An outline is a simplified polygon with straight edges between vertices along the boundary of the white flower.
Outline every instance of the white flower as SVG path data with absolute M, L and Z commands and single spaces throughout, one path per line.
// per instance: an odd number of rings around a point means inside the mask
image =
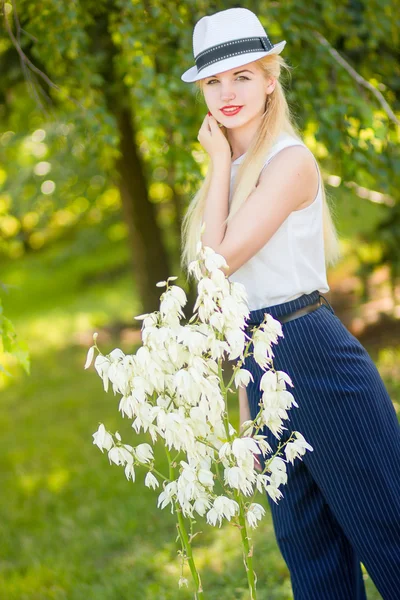
M 176 317 L 179 315 L 183 315 L 180 302 L 174 295 L 168 291 L 163 294 L 162 299 L 160 303 L 160 312 L 162 316 L 164 321 L 169 324 L 177 323 Z
M 231 454 L 231 444 L 228 442 L 226 442 L 220 447 L 219 452 L 219 457 L 222 461 L 224 465 L 224 459 L 227 459 Z M 226 463 L 229 464 L 229 462 Z
M 175 388 L 180 395 L 186 397 L 192 405 L 198 399 L 201 392 L 201 386 L 194 380 L 192 371 L 188 369 L 180 369 L 174 376 L 174 384 Z
M 254 428 L 254 424 L 252 419 L 248 420 L 247 420 L 241 423 L 240 430 L 241 434 L 246 433 L 246 435 L 250 435 Z
M 276 372 L 278 379 L 278 385 L 283 387 L 281 388 L 284 389 L 285 387 L 284 382 L 288 383 L 292 388 L 294 385 L 290 377 L 287 373 L 278 370 Z
M 129 394 L 130 388 L 129 381 L 131 376 L 128 369 L 124 365 L 122 361 L 118 360 L 114 360 L 111 364 L 107 371 L 108 379 L 112 382 L 114 394 L 117 392 L 119 392 L 125 395 Z
M 208 271 L 212 272 L 217 269 L 219 269 L 223 266 L 226 267 L 228 266 L 224 257 L 216 252 L 211 248 L 207 246 L 204 246 L 204 254 L 205 258 L 204 262 L 206 267 Z
M 282 432 L 287 429 L 282 423 L 282 419 L 288 418 L 288 416 L 285 409 L 281 407 L 277 401 L 276 395 L 282 392 L 274 392 L 267 394 L 264 392 L 262 399 L 263 411 L 262 409 L 257 421 L 257 425 L 262 426 L 264 425 L 268 427 L 275 436 L 279 439 Z M 274 403 L 274 396 L 276 401 Z
M 270 343 L 276 343 L 279 336 L 283 338 L 282 326 L 280 322 L 272 317 L 269 313 L 265 313 L 266 322 L 260 326 L 260 329 L 263 333 L 264 340 Z
M 246 305 L 248 302 L 248 294 L 245 286 L 242 284 L 238 282 L 232 282 L 232 284 L 231 291 L 232 295 L 237 302 L 244 302 Z
M 132 426 L 138 434 L 142 426 L 145 433 L 148 429 L 152 437 L 156 429 L 153 422 L 156 417 L 159 410 L 158 406 L 153 406 L 147 402 L 142 402 L 134 401 L 134 410 L 137 418 L 133 421 Z
M 106 431 L 104 425 L 100 424 L 99 428 L 93 435 L 93 444 L 97 445 L 103 453 L 103 449 L 110 450 L 114 444 L 112 436 Z
M 165 487 L 163 492 L 161 492 L 158 498 L 158 502 L 157 506 L 163 508 L 169 504 L 171 504 L 171 515 L 173 512 L 173 505 L 172 501 L 174 496 L 176 495 L 177 487 L 177 481 L 170 481 Z
M 257 443 L 263 455 L 264 456 L 272 452 L 272 448 L 268 442 L 266 440 L 266 436 L 259 434 L 257 434 L 253 436 L 253 438 Z
M 179 588 L 183 587 L 185 585 L 187 588 L 188 586 L 188 580 L 186 578 L 182 577 L 181 576 L 178 582 Z
M 149 460 L 153 460 L 153 450 L 151 446 L 147 443 L 142 443 L 144 444 L 139 444 L 135 449 L 135 455 L 138 461 L 142 463 L 147 463 L 151 461 Z
M 207 412 L 205 408 L 203 402 L 203 405 L 192 407 L 190 410 L 190 422 L 194 430 L 196 430 L 198 436 L 206 438 L 209 432 L 209 427 L 207 423 Z
M 266 490 L 267 487 L 270 483 L 270 478 L 268 475 L 261 473 L 257 473 L 256 476 L 256 487 L 259 492 L 262 493 Z
M 228 295 L 232 287 L 232 283 L 231 285 L 226 277 L 224 272 L 219 269 L 217 269 L 211 272 L 210 277 L 212 281 L 217 287 L 223 295 Z
M 86 369 L 89 367 L 93 359 L 95 346 L 91 346 L 88 351 L 86 361 L 84 367 Z
M 123 415 L 125 414 L 129 418 L 133 418 L 134 414 L 134 406 L 132 394 L 127 396 L 123 396 L 120 401 L 119 406 L 119 410 Z
M 133 463 L 133 456 L 130 450 L 134 448 L 127 445 L 121 446 L 115 446 L 109 450 L 108 454 L 110 465 L 113 461 L 116 465 L 125 465 L 126 463 L 131 464 Z
M 170 287 L 169 292 L 178 302 L 182 307 L 186 304 L 187 300 L 186 294 L 185 293 L 183 289 L 178 286 L 174 285 Z
M 159 483 L 156 477 L 149 471 L 146 476 L 145 479 L 145 486 L 150 488 L 156 489 L 156 487 L 159 487 Z
M 272 349 L 270 344 L 263 341 L 260 337 L 260 331 L 256 331 L 253 335 L 253 355 L 254 359 L 259 365 L 262 369 L 266 369 L 270 364 L 270 360 L 273 355 Z
M 119 348 L 114 348 L 109 355 L 109 357 L 112 362 L 117 361 L 124 358 L 125 356 L 124 352 Z
M 257 525 L 257 520 L 261 520 L 265 513 L 265 510 L 262 505 L 256 503 L 252 503 L 249 508 L 246 514 L 246 519 L 249 525 L 254 529 Z
M 225 320 L 223 314 L 219 312 L 215 312 L 211 315 L 210 320 L 210 325 L 219 332 L 221 333 L 223 331 L 224 327 Z
M 266 490 L 269 495 L 274 501 L 277 505 L 279 499 L 283 497 L 283 495 L 281 491 L 276 486 L 271 484 L 266 486 Z
M 198 286 L 198 292 L 200 295 L 207 294 L 212 297 L 218 293 L 218 287 L 211 278 L 207 277 L 204 277 L 199 281 Z
M 188 268 L 188 273 L 191 274 L 193 273 L 195 277 L 198 281 L 202 279 L 202 273 L 199 261 L 195 260 L 189 263 Z
M 149 318 L 149 313 L 145 313 L 134 317 L 135 319 L 140 320 L 145 320 L 148 316 Z
M 108 386 L 109 380 L 107 374 L 110 367 L 111 363 L 108 358 L 104 356 L 99 354 L 95 359 L 94 366 L 96 370 L 99 375 L 103 380 L 103 386 L 105 391 L 108 392 Z
M 254 492 L 251 484 L 249 480 L 246 476 L 245 470 L 238 466 L 230 467 L 224 469 L 224 479 L 225 483 L 231 487 L 239 490 L 246 495 L 250 495 Z M 252 460 L 252 469 L 254 464 L 253 459 Z
M 211 506 L 211 502 L 208 496 L 206 495 L 200 495 L 195 501 L 193 507 L 196 512 L 200 515 L 203 516 L 206 510 Z
M 235 374 L 234 381 L 236 387 L 242 386 L 247 387 L 248 384 L 250 380 L 254 382 L 254 379 L 252 373 L 246 369 L 242 369 L 244 368 L 238 370 Z
M 219 496 L 214 500 L 213 507 L 208 512 L 206 516 L 207 522 L 215 527 L 217 521 L 219 521 L 219 526 L 221 526 L 223 517 L 230 521 L 232 517 L 239 512 L 239 506 L 237 502 L 228 498 L 224 496 Z
M 276 391 L 277 387 L 277 377 L 276 373 L 272 370 L 269 370 L 265 372 L 261 378 L 259 386 L 261 391 L 269 392 L 270 391 Z
M 260 454 L 261 452 L 256 441 L 250 437 L 244 437 L 240 438 L 237 438 L 233 441 L 232 446 L 232 452 L 238 461 L 248 459 L 249 455 L 251 456 L 251 453 Z
M 285 445 L 285 453 L 287 460 L 294 464 L 294 459 L 298 457 L 302 461 L 301 456 L 304 455 L 307 449 L 313 452 L 313 447 L 307 442 L 302 434 L 296 431 L 295 434 L 297 439 Z
M 202 322 L 206 322 L 210 317 L 218 308 L 216 302 L 212 298 L 207 295 L 199 295 L 194 306 L 194 311 L 198 310 L 199 317 Z
M 214 485 L 214 477 L 213 473 L 209 470 L 200 468 L 198 471 L 198 479 L 200 483 L 206 487 L 211 487 L 211 489 Z
M 125 465 L 126 462 L 120 452 L 120 448 L 118 446 L 114 446 L 114 447 L 110 449 L 108 453 L 108 457 L 111 465 L 112 461 L 113 462 L 118 465 Z
M 135 480 L 135 472 L 133 463 L 129 464 L 128 462 L 125 467 L 125 473 L 126 477 L 128 480 L 131 479 L 133 483 Z
M 268 370 L 263 375 L 260 381 L 260 390 L 266 392 L 264 393 L 276 392 L 280 400 L 280 405 L 286 408 L 290 408 L 292 404 L 298 406 L 294 400 L 293 395 L 286 390 L 286 382 L 293 388 L 293 384 L 290 377 L 286 373 L 279 371 Z
M 228 355 L 228 360 L 232 360 L 237 358 L 243 356 L 243 348 L 245 340 L 245 335 L 243 331 L 235 327 L 226 331 L 225 336 L 230 348 L 230 351 Z M 226 308 L 224 306 L 223 310 Z
M 271 473 L 271 484 L 277 487 L 282 484 L 287 484 L 287 479 L 286 464 L 284 460 L 278 456 L 274 456 L 268 465 L 268 469 Z
M 267 314 L 261 327 L 255 328 L 252 340 L 254 360 L 266 371 L 260 382 L 260 411 L 256 418 L 245 423 L 249 427 L 238 436 L 237 431 L 227 420 L 226 390 L 221 381 L 221 360 L 241 358 L 234 371 L 235 388 L 246 387 L 255 380 L 250 370 L 243 368 L 245 351 L 250 345 L 250 338 L 244 329 L 249 315 L 247 294 L 244 285 L 229 281 L 222 269 L 227 267 L 225 258 L 198 242 L 198 259 L 189 265 L 189 270 L 198 278 L 198 293 L 193 316 L 185 326 L 181 325 L 182 307 L 187 303 L 186 294 L 180 287 L 168 284 L 177 277 L 156 283 L 163 288 L 159 310 L 135 317 L 143 321 L 141 330 L 142 344 L 135 353 L 126 355 L 118 347 L 106 356 L 99 354 L 94 361 L 95 369 L 103 381 L 105 392 L 111 381 L 113 393 L 120 393 L 119 409 L 124 417 L 131 419 L 134 433 L 150 433 L 153 446 L 160 439 L 179 463 L 172 480 L 156 479 L 152 444 L 143 443 L 135 447 L 123 443 L 118 432 L 112 437 L 101 424 L 92 441 L 102 450 L 107 449 L 109 462 L 124 467 L 125 477 L 134 483 L 136 465 L 147 465 L 144 486 L 155 489 L 163 486 L 156 505 L 162 509 L 170 505 L 172 514 L 175 507 L 182 511 L 182 517 L 206 516 L 207 523 L 221 526 L 223 518 L 230 520 L 239 513 L 239 504 L 230 498 L 238 493 L 252 497 L 255 491 L 266 492 L 277 502 L 283 495 L 278 487 L 287 482 L 286 464 L 312 448 L 299 433 L 291 444 L 286 444 L 286 461 L 276 457 L 269 461 L 263 474 L 254 469 L 254 458 L 259 455 L 265 456 L 273 452 L 263 435 L 249 435 L 268 426 L 277 438 L 284 429 L 283 422 L 292 406 L 297 406 L 291 393 L 285 388 L 294 386 L 288 374 L 274 370 L 272 347 L 283 334 L 280 323 Z M 264 507 L 251 501 L 246 504 L 246 519 L 249 527 L 256 527 L 265 512 Z M 224 467 L 224 494 L 215 498 L 214 485 L 216 481 L 215 466 L 218 462 Z M 95 345 L 87 353 L 85 369 L 92 365 Z M 187 580 L 181 575 L 179 586 L 187 585 Z

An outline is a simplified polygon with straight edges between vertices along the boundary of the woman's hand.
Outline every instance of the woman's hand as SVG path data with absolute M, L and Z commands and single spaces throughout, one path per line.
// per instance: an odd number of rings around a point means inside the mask
M 223 159 L 231 159 L 231 151 L 229 143 L 227 139 L 220 129 L 217 120 L 211 115 L 207 114 L 204 119 L 199 131 L 198 137 L 197 138 L 204 149 L 213 161 Z

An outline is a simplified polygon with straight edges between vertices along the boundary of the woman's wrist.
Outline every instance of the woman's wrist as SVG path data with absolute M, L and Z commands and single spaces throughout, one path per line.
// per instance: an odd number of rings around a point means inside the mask
M 214 169 L 217 167 L 218 168 L 229 168 L 230 171 L 231 163 L 231 157 L 229 153 L 221 153 L 219 154 L 211 157 L 211 161 Z

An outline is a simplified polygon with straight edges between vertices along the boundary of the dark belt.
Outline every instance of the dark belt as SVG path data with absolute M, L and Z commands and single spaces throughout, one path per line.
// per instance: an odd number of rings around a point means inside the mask
M 284 323 L 295 319 L 310 313 L 316 310 L 322 306 L 321 295 L 316 302 L 312 304 L 308 305 L 290 313 L 285 314 L 274 318 L 282 323 Z

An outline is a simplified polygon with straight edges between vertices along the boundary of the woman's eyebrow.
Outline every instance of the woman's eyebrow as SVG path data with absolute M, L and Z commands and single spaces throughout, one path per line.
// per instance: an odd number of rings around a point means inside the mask
M 247 72 L 246 71 L 253 74 L 253 72 L 247 69 L 243 69 L 245 70 L 238 71 L 233 74 L 236 75 L 243 72 Z
M 246 71 L 252 74 L 253 74 L 253 72 L 247 69 L 243 69 L 245 70 L 236 71 L 238 72 L 233 73 L 233 75 L 236 75 L 243 72 L 247 72 Z M 211 76 L 208 78 L 214 77 L 218 78 L 218 76 L 214 75 L 215 76 Z

